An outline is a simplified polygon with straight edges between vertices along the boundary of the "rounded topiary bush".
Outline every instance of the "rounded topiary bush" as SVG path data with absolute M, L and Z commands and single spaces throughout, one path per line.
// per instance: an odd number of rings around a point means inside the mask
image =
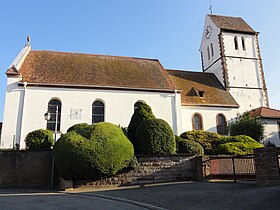
M 205 154 L 209 155 L 213 154 L 213 150 L 216 146 L 216 143 L 220 144 L 219 143 L 219 142 L 222 137 L 222 136 L 216 133 L 209 132 L 198 130 L 196 131 L 191 131 L 185 132 L 180 135 L 180 137 L 184 139 L 198 142 L 203 148 L 205 153 Z
M 263 147 L 263 145 L 259 143 L 250 137 L 245 135 L 239 135 L 237 136 L 228 136 L 230 137 L 225 136 L 222 138 L 221 138 L 220 142 L 213 151 L 213 154 L 222 155 L 242 155 L 253 154 L 254 150 L 254 149 Z
M 180 154 L 187 154 L 200 156 L 204 155 L 204 151 L 202 146 L 198 143 L 194 141 L 190 140 L 182 139 L 182 140 L 177 142 L 178 146 L 177 153 Z
M 134 155 L 133 146 L 124 134 L 121 128 L 113 124 L 105 122 L 101 122 L 86 126 L 85 124 L 82 124 L 83 130 L 80 125 L 73 128 L 59 139 L 54 146 L 54 155 L 59 175 L 65 179 L 95 179 L 112 176 L 124 168 L 127 167 Z M 90 136 L 88 132 L 90 129 Z M 83 132 L 85 128 L 86 132 Z
M 88 125 L 90 124 L 84 123 L 79 123 L 81 124 L 76 124 L 72 126 L 69 128 L 68 128 L 67 132 L 74 131 L 87 138 L 90 138 L 91 134 L 91 126 Z
M 50 150 L 52 145 L 54 144 L 53 133 L 49 130 L 39 129 L 28 133 L 28 134 L 25 139 L 26 146 L 27 150 Z
M 140 106 L 135 110 L 133 116 L 132 114 L 131 120 L 128 127 L 127 132 L 129 140 L 131 141 L 134 146 L 135 144 L 136 132 L 137 128 L 140 124 L 142 121 L 150 119 L 155 119 L 155 116 L 153 115 L 151 107 L 147 104 L 143 103 L 144 104 L 140 104 Z
M 149 155 L 158 154 L 156 155 L 165 154 L 174 154 L 176 149 L 175 138 L 173 132 L 171 128 L 167 122 L 161 119 L 149 119 L 151 120 L 146 120 L 144 121 L 138 126 L 136 134 L 135 149 L 136 153 L 142 155 Z

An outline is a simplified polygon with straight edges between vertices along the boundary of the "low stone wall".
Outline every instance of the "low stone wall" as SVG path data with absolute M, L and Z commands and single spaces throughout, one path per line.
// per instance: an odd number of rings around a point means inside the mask
M 148 183 L 152 183 L 169 181 L 190 180 L 196 180 L 196 158 L 191 156 L 181 155 L 172 155 L 170 156 L 142 156 L 137 158 L 139 163 L 139 167 L 133 170 L 118 174 L 114 177 L 100 180 L 95 182 L 77 181 L 74 182 L 74 187 L 100 186 L 106 186 L 110 185 L 117 186 L 130 185 Z
M 38 152 L 22 151 L 0 151 L 0 187 L 41 187 L 50 186 L 51 178 L 52 151 L 42 151 Z

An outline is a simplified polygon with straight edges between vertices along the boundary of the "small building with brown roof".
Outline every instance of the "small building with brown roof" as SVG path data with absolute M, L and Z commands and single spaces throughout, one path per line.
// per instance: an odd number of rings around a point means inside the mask
M 264 143 L 270 142 L 274 144 L 279 147 L 280 145 L 279 141 L 280 137 L 280 110 L 278 110 L 266 107 L 260 107 L 250 111 L 250 115 L 253 117 L 255 117 L 259 118 L 264 126 L 264 133 L 265 137 L 264 139 Z

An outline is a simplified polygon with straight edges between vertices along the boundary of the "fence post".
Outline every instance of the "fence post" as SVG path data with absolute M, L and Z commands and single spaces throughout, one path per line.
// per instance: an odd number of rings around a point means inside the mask
M 267 147 L 265 148 L 259 148 L 254 150 L 254 154 L 255 164 L 256 171 L 257 185 L 261 186 L 265 186 L 278 185 L 280 180 L 279 171 L 278 154 L 276 148 L 271 148 Z
M 236 179 L 235 163 L 234 158 L 235 157 L 232 157 L 233 169 L 234 182 L 238 181 Z

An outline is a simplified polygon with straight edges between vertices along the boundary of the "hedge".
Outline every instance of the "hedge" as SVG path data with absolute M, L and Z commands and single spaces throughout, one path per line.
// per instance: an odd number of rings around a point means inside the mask
M 49 130 L 39 129 L 38 129 L 27 134 L 26 139 L 25 137 L 26 149 L 28 150 L 32 150 L 36 151 L 41 150 L 50 150 L 53 144 L 54 144 L 53 133 L 53 132 Z
M 113 124 L 105 122 L 101 122 L 90 125 L 81 124 L 73 127 L 64 135 L 60 138 L 54 146 L 54 155 L 57 166 L 58 172 L 63 179 L 96 179 L 113 176 L 119 171 L 128 166 L 134 154 L 133 146 L 123 133 L 121 128 Z
M 136 134 L 135 148 L 135 152 L 138 154 L 143 155 L 152 155 L 157 154 L 155 155 L 170 154 L 174 154 L 176 149 L 175 137 L 171 128 L 167 122 L 161 119 L 148 119 L 150 120 L 145 120 L 138 126 Z

